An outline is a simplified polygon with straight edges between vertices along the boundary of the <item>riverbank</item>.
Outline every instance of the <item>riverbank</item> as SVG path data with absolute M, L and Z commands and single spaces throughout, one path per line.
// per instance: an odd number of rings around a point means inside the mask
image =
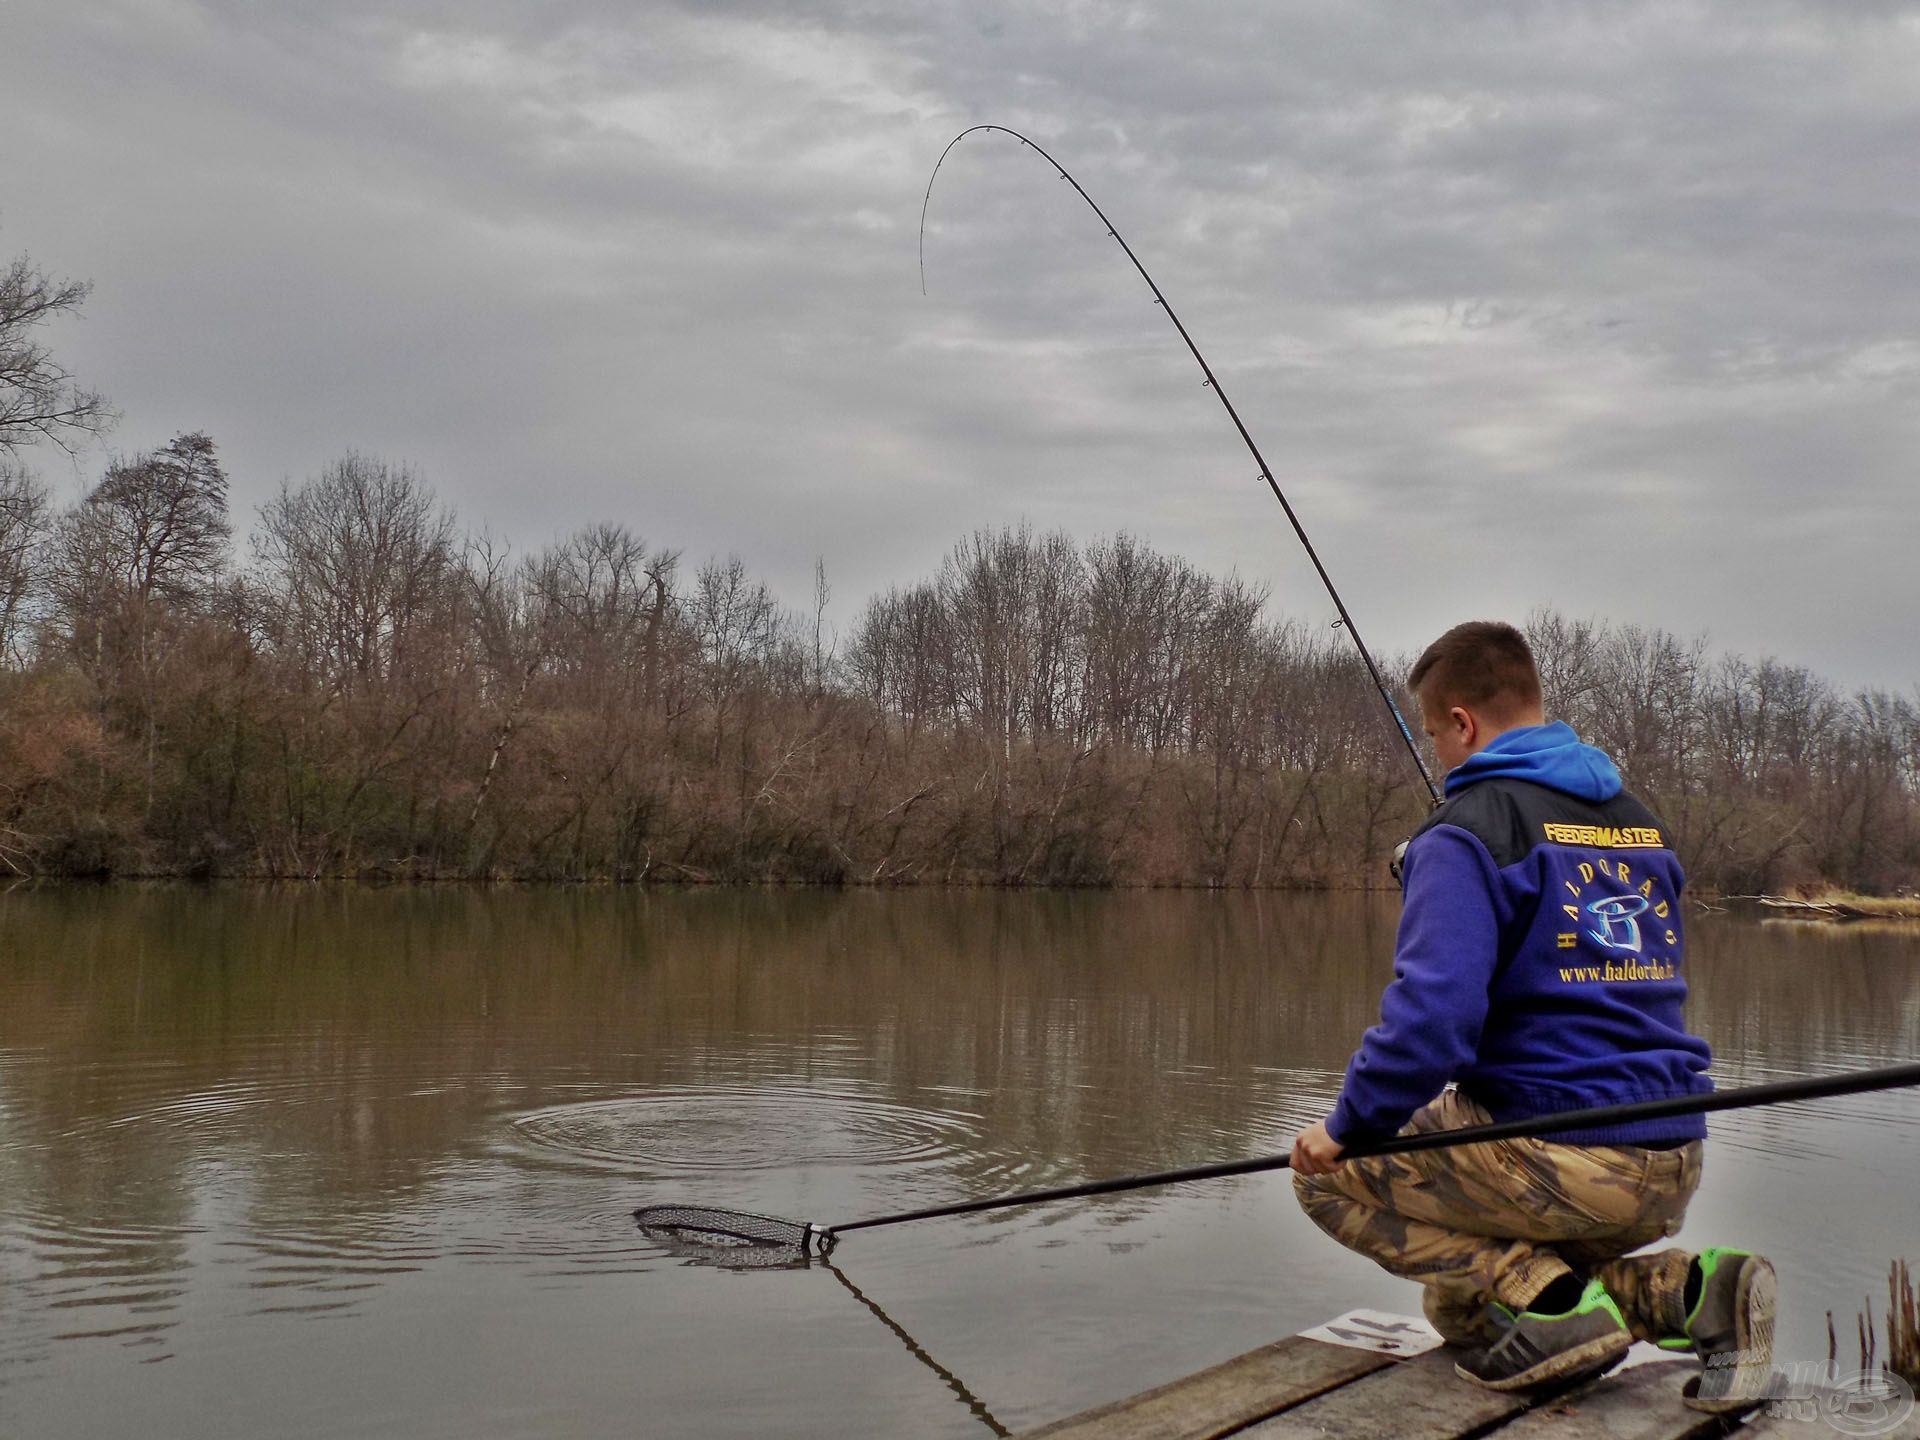
M 456 889 L 597 889 L 787 891 L 996 891 L 1039 893 L 1227 893 L 1281 895 L 1366 895 L 1398 893 L 1383 865 L 1376 876 L 1304 877 L 1223 883 L 1181 878 L 1086 881 L 1023 881 L 974 872 L 931 876 L 916 872 L 884 876 L 780 874 L 726 875 L 663 862 L 634 873 L 476 873 L 401 863 L 315 871 L 155 869 L 84 872 L 19 873 L 0 879 L 9 889 L 25 886 L 262 886 Z M 1920 896 L 1867 896 L 1833 889 L 1808 896 L 1727 895 L 1705 886 L 1689 886 L 1688 897 L 1700 910 L 1731 910 L 1760 917 L 1837 924 L 1867 922 L 1920 925 Z
M 157 869 L 0 874 L 0 887 L 47 886 L 113 887 L 340 886 L 373 889 L 629 889 L 671 891 L 993 891 L 1039 893 L 1225 893 L 1279 895 L 1355 895 L 1398 894 L 1384 860 L 1377 865 L 1377 878 L 1351 876 L 1224 882 L 1179 878 L 1078 881 L 1009 879 L 975 871 L 949 875 L 899 874 L 878 878 L 856 875 L 813 876 L 793 874 L 730 875 L 662 863 L 639 873 L 469 873 L 401 864 L 318 871 Z

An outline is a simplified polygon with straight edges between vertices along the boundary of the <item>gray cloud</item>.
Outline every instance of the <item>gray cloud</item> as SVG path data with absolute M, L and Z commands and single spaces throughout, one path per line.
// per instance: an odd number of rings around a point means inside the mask
M 1206 564 L 1270 582 L 1278 605 L 1326 616 L 1302 557 L 1172 332 L 1100 228 L 1045 166 L 1001 136 L 972 137 L 950 158 L 934 198 L 924 299 L 914 258 L 922 186 L 941 145 L 982 119 L 1025 128 L 1076 171 L 1155 271 L 1234 395 L 1378 649 L 1409 650 L 1452 618 L 1552 604 L 1774 652 L 1848 681 L 1907 687 L 1920 672 L 1914 514 L 1920 310 L 1911 264 L 1920 236 L 1920 7 L 1911 4 L 1033 5 L 350 3 L 320 7 L 189 0 L 1 0 L 0 95 L 13 137 L 0 202 L 0 246 L 98 282 L 85 318 L 52 337 L 64 359 L 118 402 L 127 450 L 204 426 L 223 444 L 243 507 L 353 446 L 417 464 L 466 518 L 529 546 L 603 516 L 698 555 L 735 549 L 797 601 L 816 552 L 825 555 L 843 620 L 873 588 L 926 573 L 963 529 L 1022 518 L 1086 535 L 1126 527 Z

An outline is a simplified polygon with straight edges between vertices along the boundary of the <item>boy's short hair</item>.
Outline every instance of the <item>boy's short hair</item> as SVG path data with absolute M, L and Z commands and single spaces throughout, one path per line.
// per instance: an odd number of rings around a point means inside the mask
M 1542 691 L 1535 659 L 1522 633 L 1509 623 L 1475 620 L 1454 626 L 1427 647 L 1409 671 L 1408 687 L 1426 703 L 1443 710 L 1455 704 L 1487 709 L 1501 715 L 1541 705 Z

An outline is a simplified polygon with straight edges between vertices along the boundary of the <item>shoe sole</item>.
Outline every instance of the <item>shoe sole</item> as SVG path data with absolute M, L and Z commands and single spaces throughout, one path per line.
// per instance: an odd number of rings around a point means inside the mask
M 1741 1364 L 1710 1368 L 1689 1382 L 1682 1402 L 1689 1408 L 1706 1413 L 1723 1413 L 1749 1408 L 1766 1398 L 1772 1375 L 1772 1351 L 1778 1280 L 1770 1263 L 1761 1257 L 1750 1257 L 1742 1263 L 1735 1296 L 1735 1351 L 1745 1358 Z
M 1505 1392 L 1569 1383 L 1596 1378 L 1610 1370 L 1626 1356 L 1633 1342 L 1631 1335 L 1624 1330 L 1600 1336 L 1582 1345 L 1556 1354 L 1518 1374 L 1496 1381 L 1479 1378 L 1457 1364 L 1455 1368 L 1459 1377 L 1482 1388 Z

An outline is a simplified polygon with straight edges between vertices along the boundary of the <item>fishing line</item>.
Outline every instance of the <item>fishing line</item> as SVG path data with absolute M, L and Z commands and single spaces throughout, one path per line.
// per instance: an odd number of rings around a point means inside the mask
M 1010 1437 L 1012 1432 L 996 1418 L 981 1399 L 953 1372 L 945 1367 L 879 1305 L 858 1288 L 838 1267 L 823 1256 L 817 1259 L 859 1302 L 897 1337 L 914 1358 L 931 1370 L 976 1419 L 982 1423 L 997 1437 Z
M 929 179 L 923 203 L 919 242 L 921 284 L 925 295 L 924 235 L 934 183 L 949 152 L 968 136 L 982 131 L 1008 134 L 1045 159 L 1095 213 L 1149 287 L 1157 305 L 1162 307 L 1202 370 L 1204 387 L 1212 389 L 1259 468 L 1259 473 L 1278 502 L 1339 613 L 1336 628 L 1344 628 L 1358 652 L 1424 784 L 1431 803 L 1437 807 L 1441 797 L 1409 727 L 1307 533 L 1248 430 L 1195 341 L 1150 273 L 1107 215 L 1082 186 L 1050 153 L 1020 132 L 995 124 L 978 124 L 960 132 L 941 153 Z

